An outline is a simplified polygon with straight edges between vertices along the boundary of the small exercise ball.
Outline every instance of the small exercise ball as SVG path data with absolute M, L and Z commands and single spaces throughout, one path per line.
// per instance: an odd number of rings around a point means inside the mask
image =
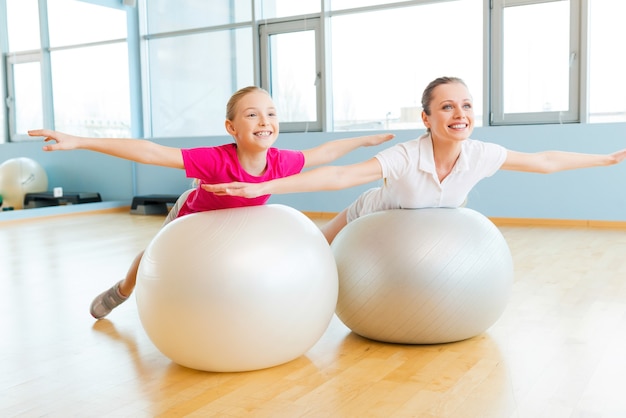
M 136 298 L 140 320 L 147 334 L 157 348 L 175 363 L 194 369 L 219 372 L 247 371 L 271 367 L 288 362 L 304 354 L 318 341 L 326 330 L 334 313 L 338 292 L 338 275 L 332 251 L 318 227 L 301 212 L 283 205 L 266 205 L 204 212 L 183 216 L 165 226 L 149 244 L 140 263 L 137 281 Z
M 23 207 L 25 194 L 46 191 L 48 187 L 48 179 L 45 171 L 39 163 L 29 158 L 22 157 L 7 160 L 0 164 L 0 193 L 3 197 L 3 205 L 7 207 L 12 207 L 15 209 L 22 209 Z
M 407 210 L 392 210 L 369 214 L 350 223 L 340 232 L 332 244 L 339 275 L 339 293 L 336 314 L 355 333 L 373 340 L 407 344 L 427 344 L 444 343 L 462 340 L 481 334 L 500 317 L 508 302 L 513 280 L 513 262 L 507 243 L 497 227 L 482 214 L 467 208 L 430 208 Z

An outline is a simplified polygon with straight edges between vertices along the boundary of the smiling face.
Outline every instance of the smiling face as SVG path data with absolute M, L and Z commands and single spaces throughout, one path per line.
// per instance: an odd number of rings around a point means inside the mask
M 249 92 L 239 97 L 234 109 L 233 116 L 225 122 L 226 129 L 234 138 L 239 150 L 247 152 L 256 152 L 265 151 L 273 145 L 277 138 L 279 131 L 279 123 L 274 103 L 268 93 L 262 90 L 258 89 Z
M 441 84 L 433 89 L 431 99 L 427 108 L 422 113 L 422 118 L 425 125 L 430 131 L 433 139 L 440 140 L 461 141 L 467 139 L 470 135 L 474 126 L 474 114 L 472 98 L 467 87 L 462 82 L 450 82 L 452 83 Z

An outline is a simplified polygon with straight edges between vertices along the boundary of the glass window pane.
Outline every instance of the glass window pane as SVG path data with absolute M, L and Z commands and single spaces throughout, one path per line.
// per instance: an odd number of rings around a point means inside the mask
M 50 41 L 50 46 L 55 47 L 126 38 L 127 34 L 126 11 L 86 3 L 82 1 L 69 0 L 48 1 L 48 10 Z
M 421 117 L 421 94 L 430 81 L 441 76 L 456 76 L 464 79 L 473 95 L 477 126 L 482 125 L 482 113 L 483 41 L 482 0 L 460 0 L 454 1 L 333 17 L 331 21 L 332 27 L 332 65 L 334 130 L 385 129 L 404 129 L 423 128 Z M 446 25 L 441 25 L 442 15 L 446 20 Z
M 316 67 L 315 30 L 270 35 L 270 42 L 270 78 L 271 92 L 281 122 L 309 122 L 317 120 L 316 74 Z
M 330 0 L 330 4 L 331 10 L 339 10 L 343 9 L 363 7 L 384 4 L 396 3 L 402 0 Z
M 261 5 L 262 8 L 261 15 L 263 19 L 267 19 L 317 13 L 321 12 L 321 4 L 320 0 L 300 0 L 296 1 L 292 0 L 262 0 Z
M 251 20 L 251 0 L 186 0 L 181 2 L 168 0 L 146 0 L 148 33 L 168 32 L 249 21 Z
M 616 48 L 616 40 L 626 40 L 626 27 L 623 22 L 626 15 L 626 2 L 622 0 L 596 0 L 589 2 L 590 12 L 590 20 L 589 24 L 590 32 L 589 97 L 589 122 L 615 122 L 626 121 L 626 78 L 622 75 L 626 74 L 626 55 L 620 50 L 621 46 Z
M 254 84 L 252 54 L 252 34 L 250 28 L 149 40 L 149 52 L 152 135 L 158 137 L 216 135 L 222 135 L 226 133 L 224 126 L 226 104 L 231 95 L 239 88 Z
M 569 69 L 570 49 L 569 32 L 570 7 L 569 0 L 545 3 L 511 7 L 505 7 L 503 15 L 503 104 L 505 113 L 519 113 L 557 111 L 569 111 Z M 532 22 L 532 30 L 529 30 L 529 22 Z
M 128 64 L 128 55 L 126 42 L 106 45 L 51 52 L 52 77 L 55 115 L 54 119 L 56 129 L 79 135 L 99 137 L 130 137 L 130 102 Z
M 40 37 L 38 11 L 38 0 L 6 0 L 7 20 L 8 31 L 9 51 L 23 51 L 40 49 Z
M 39 62 L 28 62 L 30 63 L 13 64 L 13 94 L 15 114 L 15 134 L 20 135 L 27 135 L 27 131 L 36 127 L 43 127 L 42 91 L 41 78 L 41 70 Z

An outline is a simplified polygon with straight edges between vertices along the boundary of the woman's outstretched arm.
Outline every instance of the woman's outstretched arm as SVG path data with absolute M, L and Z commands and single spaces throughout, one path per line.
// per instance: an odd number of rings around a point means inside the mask
M 545 151 L 533 153 L 526 153 L 514 151 L 507 151 L 507 156 L 501 168 L 507 170 L 540 173 L 547 173 L 584 168 L 596 167 L 613 165 L 621 163 L 626 157 L 626 148 L 611 154 L 591 154 L 557 151 Z
M 298 174 L 262 183 L 248 183 L 238 182 L 218 184 L 203 184 L 202 189 L 220 195 L 229 195 L 250 198 L 271 194 L 280 194 L 344 189 L 371 182 L 382 178 L 382 168 L 376 157 L 364 162 L 345 166 L 324 166 Z

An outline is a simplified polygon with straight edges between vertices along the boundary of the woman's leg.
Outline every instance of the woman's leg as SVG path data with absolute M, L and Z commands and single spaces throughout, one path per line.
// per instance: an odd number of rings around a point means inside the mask
M 381 187 L 370 189 L 361 194 L 352 204 L 338 214 L 326 224 L 320 227 L 329 244 L 331 244 L 339 232 L 350 222 L 362 216 L 375 212 L 392 208 L 385 204 L 381 196 Z
M 332 219 L 327 223 L 320 228 L 323 234 L 327 240 L 330 245 L 338 233 L 342 229 L 347 225 L 347 219 L 346 215 L 347 213 L 347 209 L 345 209 L 338 214 Z

